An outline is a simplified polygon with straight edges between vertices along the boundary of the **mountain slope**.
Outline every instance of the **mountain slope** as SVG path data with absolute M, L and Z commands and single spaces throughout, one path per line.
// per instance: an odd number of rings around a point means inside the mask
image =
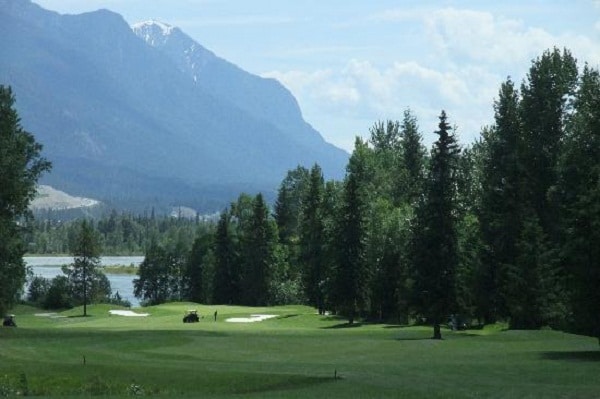
M 147 23 L 148 29 L 168 29 L 166 36 L 162 31 L 140 38 L 140 24 L 131 29 L 121 16 L 106 10 L 78 15 L 62 15 L 45 10 L 26 0 L 0 0 L 0 34 L 9 39 L 0 55 L 0 83 L 13 86 L 22 123 L 44 146 L 45 156 L 54 162 L 54 170 L 45 180 L 48 184 L 76 195 L 97 198 L 105 202 L 165 203 L 190 206 L 200 210 L 221 207 L 242 191 L 273 193 L 286 171 L 300 164 L 309 167 L 317 161 L 329 177 L 341 178 L 348 155 L 324 141 L 303 119 L 294 97 L 276 81 L 253 76 L 209 52 L 178 29 Z

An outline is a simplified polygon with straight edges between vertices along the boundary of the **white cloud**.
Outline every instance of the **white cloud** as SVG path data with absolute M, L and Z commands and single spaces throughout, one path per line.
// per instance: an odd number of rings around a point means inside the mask
M 470 67 L 446 71 L 432 69 L 415 62 L 398 62 L 386 67 L 378 67 L 367 61 L 351 60 L 341 70 L 271 72 L 263 75 L 278 79 L 296 96 L 307 119 L 331 141 L 349 150 L 357 133 L 366 135 L 370 126 L 378 120 L 391 119 L 401 119 L 404 110 L 409 106 L 419 118 L 428 144 L 432 141 L 429 133 L 435 130 L 438 116 L 442 108 L 447 111 L 452 121 L 462 128 L 464 142 L 470 142 L 479 133 L 481 126 L 490 122 L 493 97 L 497 91 L 501 79 L 481 68 Z M 327 132 L 331 120 L 344 118 L 348 121 L 342 125 L 354 127 L 345 132 Z
M 498 15 L 490 12 L 454 8 L 422 9 L 393 9 L 366 16 L 368 23 L 398 23 L 401 33 L 409 23 L 418 44 L 419 53 L 402 54 L 396 59 L 379 60 L 377 64 L 371 59 L 354 57 L 342 65 L 309 72 L 298 70 L 282 72 L 272 72 L 267 75 L 278 79 L 291 90 L 298 99 L 307 119 L 331 141 L 348 149 L 356 132 L 366 134 L 371 124 L 380 119 L 401 119 L 403 110 L 409 107 L 418 115 L 424 136 L 432 141 L 431 132 L 435 131 L 440 110 L 445 108 L 453 124 L 458 124 L 462 143 L 470 142 L 478 135 L 482 126 L 493 122 L 493 103 L 501 83 L 510 75 L 518 84 L 529 68 L 531 60 L 541 55 L 544 50 L 554 47 L 568 47 L 581 62 L 588 61 L 594 66 L 600 64 L 600 41 L 594 41 L 591 36 L 567 31 L 556 33 L 528 24 L 522 20 Z M 335 126 L 354 126 L 346 132 L 331 132 L 326 129 Z M 594 27 L 600 30 L 600 21 Z
M 446 8 L 437 11 L 427 16 L 425 22 L 427 32 L 439 49 L 443 50 L 447 56 L 453 59 L 466 59 L 466 61 L 475 62 L 510 64 L 522 62 L 530 59 L 542 49 L 554 46 L 554 39 L 550 34 L 542 30 L 524 26 L 521 21 L 497 17 L 487 12 Z
M 545 50 L 554 47 L 567 47 L 578 57 L 593 62 L 600 59 L 600 44 L 587 36 L 566 32 L 556 35 L 538 27 L 526 26 L 522 21 L 494 15 L 488 12 L 449 8 L 445 8 L 426 15 L 424 21 L 427 33 L 436 47 L 444 53 L 446 57 L 454 61 L 464 63 L 484 63 L 496 66 L 518 65 L 522 68 Z

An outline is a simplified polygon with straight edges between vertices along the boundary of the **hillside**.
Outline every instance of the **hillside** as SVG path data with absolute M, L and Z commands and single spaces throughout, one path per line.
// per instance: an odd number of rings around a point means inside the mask
M 218 210 L 242 191 L 252 192 L 263 191 L 270 198 L 288 169 L 301 165 L 309 167 L 317 161 L 329 178 L 342 177 L 348 154 L 329 144 L 304 120 L 294 97 L 277 81 L 252 75 L 216 56 L 176 28 L 169 27 L 167 35 L 157 23 L 136 25 L 133 30 L 120 15 L 104 10 L 78 15 L 62 15 L 46 10 L 26 0 L 0 0 L 0 33 L 9 39 L 0 56 L 0 84 L 13 86 L 22 123 L 44 146 L 44 155 L 55 164 L 52 173 L 45 177 L 43 182 L 73 195 L 96 198 L 105 203 L 144 207 L 154 204 L 186 206 L 202 211 Z M 161 43 L 152 39 L 153 35 L 163 38 Z

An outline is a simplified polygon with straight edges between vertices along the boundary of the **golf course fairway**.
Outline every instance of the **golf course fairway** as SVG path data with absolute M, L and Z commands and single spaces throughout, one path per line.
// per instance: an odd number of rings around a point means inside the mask
M 168 397 L 179 396 L 210 398 L 232 397 L 275 398 L 588 398 L 600 397 L 600 350 L 597 339 L 548 330 L 534 331 L 507 331 L 499 324 L 482 329 L 454 332 L 443 329 L 444 340 L 431 340 L 432 330 L 426 326 L 409 327 L 386 324 L 361 324 L 349 327 L 344 319 L 316 314 L 314 309 L 302 306 L 255 308 L 227 306 L 209 306 L 187 303 L 171 303 L 158 306 L 134 309 L 135 313 L 148 313 L 146 317 L 130 317 L 108 312 L 119 308 L 108 305 L 88 305 L 88 317 L 81 317 L 82 308 L 48 315 L 41 310 L 21 305 L 13 310 L 18 328 L 0 327 L 0 397 L 33 396 L 41 397 L 138 396 Z M 188 309 L 195 309 L 201 317 L 199 323 L 182 323 L 182 317 Z M 226 322 L 228 318 L 249 318 L 253 315 L 271 316 L 252 323 Z

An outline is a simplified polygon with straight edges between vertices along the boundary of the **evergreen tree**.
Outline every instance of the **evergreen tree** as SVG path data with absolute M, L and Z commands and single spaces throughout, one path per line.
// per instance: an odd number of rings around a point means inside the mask
M 579 88 L 574 103 L 575 112 L 570 121 L 560 164 L 559 192 L 561 197 L 562 231 L 562 256 L 568 274 L 574 324 L 571 328 L 575 332 L 598 337 L 600 344 L 600 267 L 600 203 L 600 73 L 586 65 L 581 75 Z
M 208 302 L 207 299 L 212 297 L 212 293 L 205 292 L 206 283 L 204 280 L 207 273 L 207 268 L 212 266 L 206 263 L 207 255 L 213 246 L 214 238 L 213 234 L 206 232 L 197 237 L 194 243 L 187 259 L 185 278 L 185 293 L 184 297 L 188 300 L 195 302 Z
M 523 212 L 523 177 L 521 119 L 519 112 L 519 94 L 510 78 L 501 86 L 498 100 L 494 103 L 495 117 L 495 125 L 483 132 L 483 141 L 482 190 L 479 216 L 481 227 L 481 234 L 484 247 L 482 251 L 482 267 L 477 274 L 477 284 L 476 293 L 478 305 L 478 314 L 487 323 L 495 322 L 499 316 L 508 316 L 508 312 L 503 302 L 511 283 L 505 272 L 507 267 L 516 266 L 517 244 Z
M 25 252 L 25 247 L 23 243 L 23 219 L 29 217 L 28 205 L 34 197 L 36 192 L 36 183 L 42 173 L 50 169 L 50 163 L 41 157 L 42 146 L 36 142 L 33 135 L 25 131 L 21 126 L 18 114 L 14 107 L 15 100 L 10 88 L 0 85 L 0 236 L 0 316 L 14 305 L 25 282 L 25 265 L 22 258 Z
M 241 277 L 237 265 L 237 250 L 232 235 L 230 224 L 230 216 L 227 210 L 221 213 L 217 226 L 215 234 L 214 245 L 215 269 L 214 276 L 213 301 L 218 304 L 231 304 L 240 303 L 240 283 Z
M 337 309 L 348 318 L 349 324 L 353 324 L 356 315 L 365 309 L 367 299 L 369 279 L 369 272 L 366 260 L 366 241 L 367 193 L 364 184 L 368 172 L 367 145 L 357 138 L 354 151 L 349 162 L 339 210 L 337 217 L 337 223 L 335 248 L 336 254 L 334 303 Z
M 279 234 L 280 242 L 287 245 L 293 245 L 297 240 L 299 235 L 300 213 L 302 198 L 304 197 L 306 188 L 309 180 L 309 172 L 305 167 L 298 166 L 296 169 L 289 171 L 280 185 L 277 198 L 274 207 L 274 215 L 277 225 Z
M 242 303 L 249 306 L 262 306 L 269 305 L 271 280 L 273 276 L 272 269 L 275 260 L 275 256 L 277 237 L 277 231 L 276 224 L 269 217 L 269 211 L 261 193 L 257 194 L 252 203 L 252 215 L 246 228 L 243 232 L 243 244 L 241 256 L 243 260 L 242 287 Z
M 447 120 L 446 114 L 443 110 L 440 116 L 439 130 L 435 132 L 439 137 L 432 149 L 431 162 L 424 201 L 418 205 L 414 243 L 414 266 L 415 286 L 421 313 L 425 315 L 434 328 L 433 339 L 441 339 L 440 323 L 456 308 L 455 275 L 458 262 L 458 247 L 456 225 L 456 174 L 460 150 Z
M 302 201 L 302 207 L 300 229 L 300 239 L 299 243 L 300 251 L 300 260 L 303 270 L 303 283 L 306 296 L 308 303 L 318 309 L 319 315 L 325 311 L 325 296 L 323 284 L 326 276 L 323 252 L 324 225 L 323 224 L 323 202 L 324 180 L 321 169 L 318 165 L 314 165 L 310 172 L 310 177 L 308 187 Z
M 87 304 L 96 301 L 102 301 L 110 298 L 111 292 L 110 285 L 105 275 L 99 270 L 101 250 L 100 239 L 91 222 L 83 220 L 80 225 L 80 229 L 72 252 L 74 259 L 73 265 L 62 268 L 64 273 L 67 275 L 75 303 L 83 303 L 83 316 L 87 316 Z
M 400 126 L 401 130 L 402 142 L 401 140 L 403 159 L 403 165 L 402 169 L 405 173 L 404 183 L 396 195 L 397 201 L 403 200 L 413 205 L 417 203 L 423 191 L 424 176 L 426 165 L 426 149 L 422 143 L 422 135 L 419 133 L 417 120 L 410 110 L 405 110 L 402 123 Z

